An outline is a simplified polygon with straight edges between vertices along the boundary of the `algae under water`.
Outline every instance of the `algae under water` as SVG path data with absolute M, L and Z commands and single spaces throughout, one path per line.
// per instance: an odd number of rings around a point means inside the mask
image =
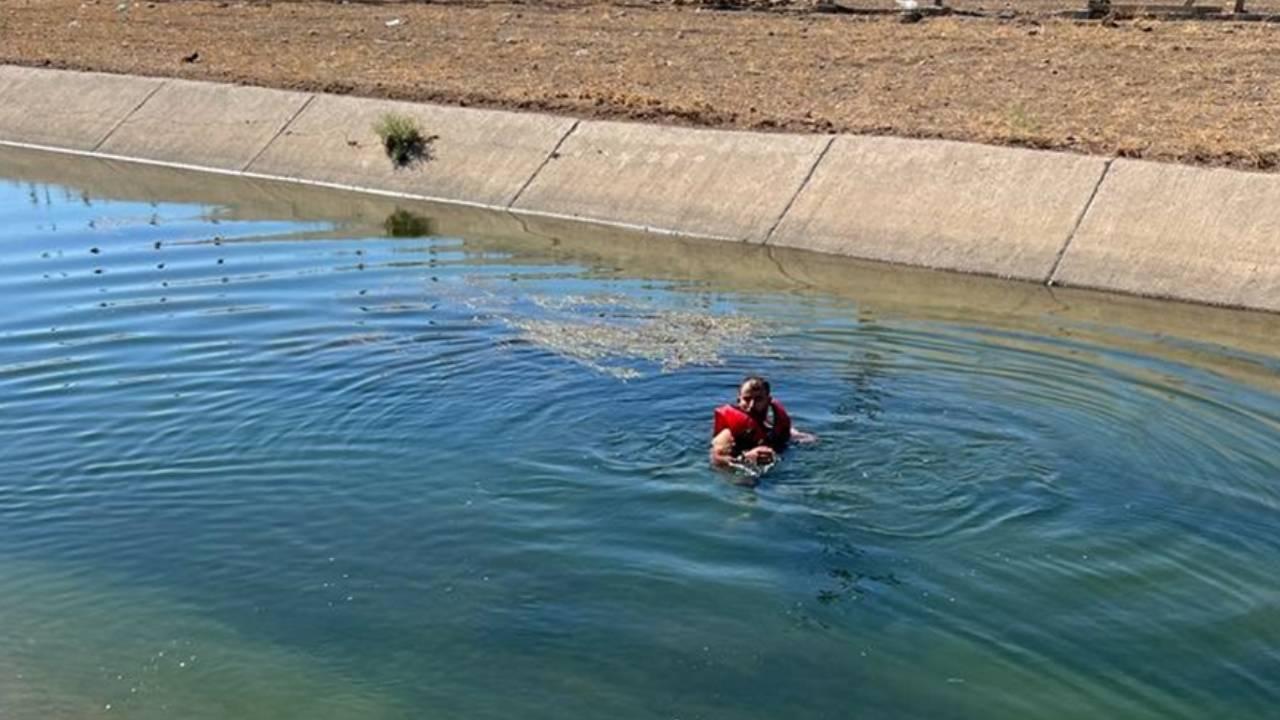
M 961 281 L 905 275 L 788 255 L 785 278 L 761 252 L 642 240 L 633 245 L 504 234 L 475 221 L 462 231 L 445 213 L 418 221 L 387 200 L 355 199 L 308 204 L 287 188 L 197 179 L 187 195 L 178 176 L 80 161 L 60 177 L 1 154 L 0 234 L 0 487 L 0 717 L 360 718 L 639 717 L 1268 718 L 1280 699 L 1280 597 L 1272 570 L 1280 560 L 1280 356 L 1268 317 L 1173 307 L 1208 319 L 1181 327 L 1242 327 L 1238 346 L 1174 330 L 1116 325 L 1089 314 L 1087 300 L 1023 286 L 985 285 L 981 312 L 935 301 Z M 795 451 L 754 490 L 734 487 L 706 466 L 710 414 L 748 370 L 767 373 L 800 425 L 823 440 Z M 846 291 L 827 291 L 816 278 L 827 267 L 859 280 Z M 1135 301 L 1099 301 L 1106 318 Z M 401 238 L 405 226 L 436 234 Z

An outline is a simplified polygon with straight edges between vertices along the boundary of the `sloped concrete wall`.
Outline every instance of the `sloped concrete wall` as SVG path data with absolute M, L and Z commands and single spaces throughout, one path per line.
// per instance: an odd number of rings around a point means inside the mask
M 341 185 L 387 189 L 439 199 L 498 206 L 509 205 L 575 123 L 569 118 L 319 95 L 248 169 L 253 173 L 300 178 Z M 387 157 L 374 131 L 375 123 L 387 112 L 414 118 L 432 141 L 428 143 L 428 160 L 396 169 Z
M 771 244 L 924 267 L 994 275 L 1043 282 L 1048 278 L 1060 251 L 1085 210 L 1089 196 L 1101 178 L 1107 162 L 1100 158 L 951 142 L 848 136 L 838 138 L 772 237 Z
M 1122 160 L 1117 160 L 1112 166 L 1087 215 L 1067 249 L 1053 279 L 1053 283 L 1224 305 L 1280 311 L 1280 176 Z
M 677 234 L 816 251 L 900 264 L 1280 312 L 1280 176 L 946 142 L 867 137 L 767 134 L 664 127 L 299 93 L 216 84 L 0 66 L 0 143 L 36 146 L 499 209 L 520 217 L 571 218 Z M 433 139 L 426 161 L 395 169 L 383 154 L 372 125 L 387 111 L 412 116 Z
M 242 170 L 275 138 L 310 99 L 310 95 L 275 90 L 175 80 L 169 80 L 123 121 L 98 148 L 102 153 L 180 163 L 227 170 Z
M 518 209 L 627 224 L 713 238 L 762 242 L 788 207 L 830 140 L 824 137 L 712 131 L 611 122 L 582 122 L 513 206 Z
M 164 80 L 89 73 L 71 73 L 0 66 L 0 139 L 79 150 L 96 150 L 114 129 L 142 105 L 150 95 L 164 84 Z

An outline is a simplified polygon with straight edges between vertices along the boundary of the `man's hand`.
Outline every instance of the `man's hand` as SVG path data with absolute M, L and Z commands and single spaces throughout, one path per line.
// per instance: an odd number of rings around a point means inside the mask
M 818 442 L 818 437 L 813 434 L 793 429 L 791 433 L 791 440 L 799 444 L 809 444 Z
M 770 447 L 765 445 L 761 445 L 743 453 L 743 459 L 757 465 L 761 465 L 771 463 L 776 459 L 775 451 Z

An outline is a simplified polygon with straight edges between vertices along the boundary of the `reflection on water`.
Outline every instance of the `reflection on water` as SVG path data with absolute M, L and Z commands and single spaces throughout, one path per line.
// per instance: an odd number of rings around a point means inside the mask
M 401 208 L 397 208 L 387 216 L 383 223 L 383 227 L 387 236 L 393 237 L 402 237 L 406 238 L 425 237 L 434 234 L 433 224 L 430 218 L 417 214 Z
M 457 218 L 341 194 L 311 205 L 280 186 L 211 184 L 204 202 L 182 176 L 87 162 L 54 186 L 50 166 L 0 153 L 0 173 L 27 178 L 0 191 L 0 394 L 0 717 L 847 717 L 1014 718 L 1267 718 L 1279 699 L 1280 600 L 1270 573 L 1280 555 L 1280 383 L 1274 319 L 1173 306 L 1161 326 L 1117 322 L 1132 317 L 1160 321 L 1154 306 L 971 280 L 926 280 L 794 255 L 619 236 L 595 245 L 544 222 L 510 216 Z M 823 439 L 789 453 L 756 490 L 737 488 L 705 466 L 710 407 L 729 400 L 745 371 L 766 372 L 802 427 Z

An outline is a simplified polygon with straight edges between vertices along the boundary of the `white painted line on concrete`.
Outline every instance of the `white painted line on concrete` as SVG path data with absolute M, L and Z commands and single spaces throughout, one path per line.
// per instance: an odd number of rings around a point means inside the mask
M 1280 311 L 1280 176 L 959 143 L 882 137 L 768 134 L 632 124 L 302 93 L 177 80 L 0 66 L 0 114 L 10 147 L 494 211 L 516 218 L 568 220 L 669 236 L 766 244 L 891 263 L 1236 307 Z M 372 118 L 389 111 L 407 112 L 441 134 L 431 166 L 404 172 L 388 169 L 379 144 L 370 142 Z M 194 139 L 181 131 L 209 127 L 216 131 Z
M 489 210 L 517 217 L 524 216 L 542 217 L 644 232 L 658 235 L 724 241 L 733 240 L 729 237 L 681 232 L 664 228 L 640 224 L 602 220 L 589 220 L 569 214 L 525 209 L 510 209 L 505 206 L 361 186 L 221 168 L 119 155 L 0 139 L 0 146 L 56 153 L 82 157 L 229 176 L 360 193 L 382 197 L 419 201 Z
M 85 149 L 95 148 L 118 124 L 119 119 L 137 111 L 140 102 L 166 81 L 160 79 L 99 73 L 74 73 L 50 70 L 4 66 L 0 71 L 0 83 L 6 84 L 5 102 L 0 105 L 0 137 L 12 140 Z

